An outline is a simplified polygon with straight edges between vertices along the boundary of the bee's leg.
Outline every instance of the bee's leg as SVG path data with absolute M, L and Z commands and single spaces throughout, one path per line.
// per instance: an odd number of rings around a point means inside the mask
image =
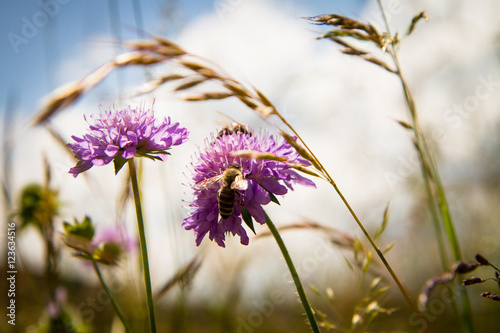
M 238 190 L 237 192 L 236 190 L 236 194 L 238 195 L 238 204 L 241 206 L 243 206 L 241 195 Z

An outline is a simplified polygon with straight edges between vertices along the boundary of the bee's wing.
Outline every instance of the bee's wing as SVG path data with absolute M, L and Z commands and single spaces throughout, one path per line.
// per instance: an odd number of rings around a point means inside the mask
M 217 113 L 224 119 L 218 120 L 215 122 L 219 125 L 225 127 L 225 126 L 229 126 L 234 123 L 238 123 L 238 122 L 227 115 L 221 112 L 216 110 L 216 114 Z
M 238 190 L 246 190 L 248 187 L 248 181 L 241 176 L 239 175 L 237 175 L 231 185 L 231 189 Z
M 199 182 L 194 186 L 195 188 L 200 190 L 203 189 L 209 189 L 219 185 L 220 180 L 221 180 L 223 175 L 219 175 L 209 178 L 206 179 Z

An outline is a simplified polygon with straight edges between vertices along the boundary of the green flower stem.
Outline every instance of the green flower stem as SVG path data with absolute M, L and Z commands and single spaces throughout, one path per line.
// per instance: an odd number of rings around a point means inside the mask
M 284 257 L 293 279 L 300 299 L 305 310 L 311 326 L 312 332 L 319 333 L 319 327 L 316 321 L 313 311 L 307 298 L 306 294 L 302 285 L 298 274 L 288 251 L 277 229 L 267 214 L 265 212 L 266 223 L 275 239 Z
M 349 203 L 340 190 L 330 175 L 305 142 L 295 130 L 278 111 L 274 109 L 275 113 L 283 122 L 288 128 L 290 128 L 304 146 L 316 163 L 325 180 L 331 184 L 347 208 L 372 247 L 376 252 L 398 287 L 403 295 L 406 301 L 414 312 L 426 331 L 428 331 L 427 325 L 422 316 L 406 291 L 404 287 L 381 251 L 375 243 L 351 207 Z
M 102 286 L 106 292 L 109 298 L 116 313 L 124 326 L 126 332 L 128 333 L 132 332 L 130 330 L 123 314 L 119 308 L 112 295 L 108 287 L 103 278 L 98 265 L 95 259 L 92 255 L 89 254 L 89 258 L 90 256 L 95 271 L 97 275 Z
M 427 332 L 429 332 L 425 321 L 397 276 L 381 251 L 375 243 L 351 207 L 349 203 L 340 190 L 330 175 L 305 142 L 295 130 L 278 111 L 274 109 L 275 113 L 283 122 L 294 133 L 310 154 L 312 159 L 316 162 L 318 169 L 323 175 L 325 180 L 331 184 L 347 208 L 372 247 L 376 252 L 393 279 L 409 305 Z
M 131 181 L 135 204 L 138 226 L 140 242 L 141 255 L 146 293 L 147 304 L 147 308 L 149 316 L 150 332 L 156 333 L 156 326 L 155 315 L 152 291 L 150 274 L 145 232 L 144 223 L 141 205 L 136 169 L 133 158 L 128 160 Z

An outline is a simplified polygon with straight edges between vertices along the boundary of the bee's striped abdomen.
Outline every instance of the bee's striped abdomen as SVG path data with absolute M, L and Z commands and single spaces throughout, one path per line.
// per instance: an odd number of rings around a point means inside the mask
M 235 190 L 228 188 L 224 187 L 220 189 L 218 200 L 219 198 L 219 212 L 223 220 L 227 218 L 232 214 L 235 202 Z

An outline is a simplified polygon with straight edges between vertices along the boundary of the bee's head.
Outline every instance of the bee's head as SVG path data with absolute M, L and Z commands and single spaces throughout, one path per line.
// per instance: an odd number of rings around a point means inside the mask
M 229 165 L 227 169 L 236 169 L 240 171 L 242 170 L 242 167 L 238 164 L 233 163 L 229 164 Z
M 238 164 L 231 163 L 225 170 L 224 173 L 225 176 L 233 178 L 239 175 L 241 176 L 242 174 L 242 167 Z

